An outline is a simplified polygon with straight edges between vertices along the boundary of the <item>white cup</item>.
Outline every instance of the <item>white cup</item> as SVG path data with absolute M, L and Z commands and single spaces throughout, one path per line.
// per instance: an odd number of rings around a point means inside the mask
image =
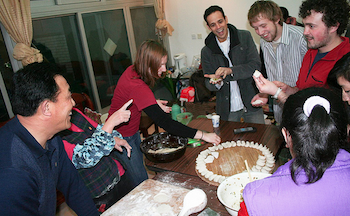
M 213 127 L 215 128 L 219 127 L 220 117 L 219 115 L 215 114 L 213 116 L 212 114 L 212 119 Z

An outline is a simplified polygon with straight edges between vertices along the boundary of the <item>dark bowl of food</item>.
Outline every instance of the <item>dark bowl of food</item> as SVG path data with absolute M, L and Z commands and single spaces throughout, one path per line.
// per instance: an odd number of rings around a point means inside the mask
M 160 162 L 162 163 L 174 161 L 184 155 L 188 141 L 188 139 L 170 134 L 167 132 L 163 132 L 161 133 L 153 134 L 142 141 L 140 146 L 141 150 L 144 154 L 148 160 L 155 162 Z

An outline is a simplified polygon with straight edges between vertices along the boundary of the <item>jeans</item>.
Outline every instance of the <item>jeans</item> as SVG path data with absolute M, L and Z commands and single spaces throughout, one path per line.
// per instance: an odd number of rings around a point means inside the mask
M 122 164 L 125 169 L 125 171 L 129 177 L 129 182 L 132 186 L 133 189 L 135 187 L 145 180 L 148 179 L 148 175 L 144 165 L 143 157 L 143 153 L 141 151 L 140 146 L 141 142 L 140 133 L 138 132 L 133 135 L 129 137 L 123 137 L 128 143 L 132 148 L 130 158 L 128 158 L 126 149 L 123 149 L 123 152 L 115 151 L 113 151 L 114 155 L 113 156 Z
M 263 111 L 262 109 L 258 109 L 257 111 L 253 112 L 249 111 L 245 111 L 245 109 L 240 110 L 235 112 L 230 112 L 229 116 L 228 117 L 228 121 L 239 122 L 242 117 L 244 120 L 244 122 L 250 123 L 265 124 L 264 116 Z

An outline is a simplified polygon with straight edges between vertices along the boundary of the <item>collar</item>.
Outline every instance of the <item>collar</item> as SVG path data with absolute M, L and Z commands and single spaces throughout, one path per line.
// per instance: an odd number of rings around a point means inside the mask
M 230 42 L 230 31 L 228 31 L 227 39 L 223 42 L 220 42 L 216 36 L 215 37 L 217 44 L 225 43 L 226 42 Z M 219 44 L 219 46 L 220 46 L 220 45 Z
M 289 45 L 290 41 L 289 35 L 288 33 L 289 31 L 290 25 L 287 24 L 283 22 L 282 30 L 282 34 L 280 39 L 280 43 L 287 44 L 285 45 Z
M 8 124 L 9 130 L 10 130 L 21 140 L 24 145 L 26 145 L 36 158 L 38 158 L 45 154 L 48 150 L 44 149 L 29 132 L 19 121 L 16 115 Z M 51 145 L 50 144 L 52 139 L 48 140 L 46 144 L 46 147 L 53 148 L 49 150 L 53 151 L 55 148 Z
M 207 37 L 205 40 L 205 45 L 215 54 L 223 54 L 216 40 L 217 40 L 215 35 L 212 31 Z M 240 44 L 240 42 L 238 36 L 238 31 L 236 27 L 230 24 L 227 24 L 230 37 L 228 38 L 230 41 L 230 50 L 235 46 L 239 44 Z
M 341 50 L 346 46 L 349 46 L 349 38 L 341 36 L 340 37 L 343 42 L 341 43 L 336 47 L 332 50 L 328 52 L 328 53 L 324 58 L 323 56 L 322 60 L 336 61 L 341 58 L 337 57 L 340 55 L 342 55 L 343 57 L 344 53 L 338 51 Z M 312 60 L 317 55 L 318 51 L 318 49 L 309 49 Z

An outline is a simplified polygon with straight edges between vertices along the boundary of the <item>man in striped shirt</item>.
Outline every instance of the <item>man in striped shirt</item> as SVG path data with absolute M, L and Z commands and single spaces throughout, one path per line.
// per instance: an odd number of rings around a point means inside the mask
M 350 6 L 347 0 L 335 0 L 331 1 L 327 0 L 304 0 L 300 8 L 299 15 L 302 19 L 305 27 L 304 34 L 309 49 L 304 57 L 297 82 L 295 87 L 291 87 L 285 83 L 277 81 L 271 82 L 261 76 L 253 77 L 258 88 L 261 93 L 265 93 L 270 95 L 274 95 L 273 97 L 284 103 L 289 96 L 290 95 L 295 93 L 299 90 L 314 86 L 326 86 L 329 72 L 340 58 L 350 51 L 349 38 L 343 37 L 341 35 L 346 29 L 349 19 Z
M 275 81 L 275 80 L 283 82 L 290 86 L 294 87 L 298 78 L 300 67 L 305 54 L 307 51 L 307 46 L 306 41 L 303 36 L 303 28 L 296 26 L 287 24 L 283 22 L 283 15 L 279 6 L 272 1 L 256 1 L 251 7 L 248 13 L 248 18 L 250 25 L 254 28 L 256 33 L 261 37 L 260 41 L 260 45 L 264 60 L 267 76 L 270 81 Z M 279 123 L 281 119 L 283 104 L 274 99 L 273 106 L 275 120 Z M 259 99 L 262 101 L 267 101 L 268 95 L 259 93 L 252 100 L 253 102 Z M 261 103 L 256 105 L 261 106 Z

